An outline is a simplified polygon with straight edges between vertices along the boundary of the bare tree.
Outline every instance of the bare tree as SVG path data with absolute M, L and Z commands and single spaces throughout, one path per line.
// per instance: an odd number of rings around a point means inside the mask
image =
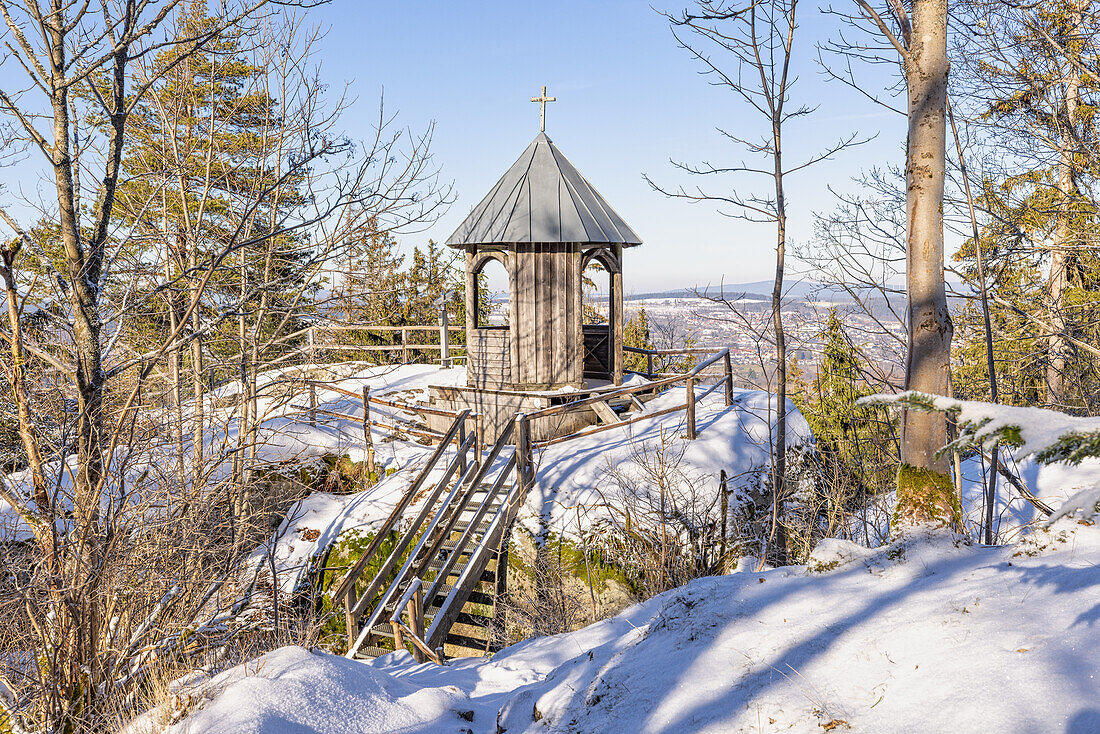
M 734 92 L 766 121 L 766 132 L 758 139 L 745 138 L 719 127 L 720 134 L 764 162 L 758 165 L 743 162 L 735 166 L 695 165 L 674 162 L 675 167 L 692 175 L 716 177 L 726 174 L 746 174 L 762 176 L 770 180 L 771 192 L 746 196 L 731 192 L 723 194 L 705 191 L 702 187 L 667 189 L 646 178 L 652 187 L 663 194 L 696 202 L 717 202 L 728 216 L 775 224 L 776 261 L 771 304 L 771 334 L 776 352 L 776 385 L 777 407 L 772 484 L 775 495 L 776 526 L 781 532 L 774 545 L 775 561 L 784 562 L 786 545 L 780 528 L 785 479 L 787 376 L 787 343 L 782 314 L 787 236 L 786 178 L 830 157 L 856 142 L 854 134 L 792 166 L 784 160 L 784 134 L 788 123 L 807 116 L 814 110 L 806 106 L 790 106 L 790 91 L 796 80 L 791 67 L 797 27 L 797 0 L 770 0 L 741 4 L 718 0 L 698 0 L 695 7 L 677 16 L 667 15 L 678 44 L 700 62 L 713 83 Z
M 6 366 L 23 450 L 18 462 L 26 470 L 0 483 L 0 497 L 20 519 L 20 526 L 0 541 L 24 552 L 5 554 L 4 618 L 26 633 L 0 655 L 16 699 L 3 718 L 56 732 L 101 727 L 113 708 L 127 704 L 156 667 L 186 659 L 189 650 L 222 644 L 258 587 L 254 580 L 241 582 L 237 564 L 255 533 L 268 531 L 271 495 L 245 516 L 233 504 L 238 486 L 223 469 L 227 454 L 241 455 L 231 444 L 197 461 L 190 472 L 164 473 L 175 452 L 163 438 L 164 414 L 149 402 L 150 380 L 169 362 L 246 314 L 245 325 L 264 335 L 252 343 L 264 350 L 305 306 L 300 296 L 342 244 L 357 217 L 375 216 L 392 228 L 428 218 L 440 203 L 428 154 L 429 133 L 414 137 L 381 115 L 375 139 L 358 149 L 332 127 L 343 103 L 327 109 L 321 83 L 282 23 L 297 24 L 284 7 L 268 15 L 262 0 L 220 9 L 199 31 L 181 34 L 171 24 L 184 3 L 139 0 L 86 4 L 0 2 L 11 56 L 28 75 L 24 93 L 0 89 L 0 113 L 15 131 L 6 153 L 22 145 L 43 161 L 55 191 L 32 227 L 8 200 L 0 215 L 15 236 L 0 248 L 0 277 L 4 279 L 11 358 Z M 177 183 L 170 157 L 152 176 L 146 200 L 130 199 L 126 218 L 118 207 L 134 111 L 164 75 L 233 32 L 273 41 L 253 49 L 270 72 L 256 80 L 270 91 L 279 83 L 281 127 L 259 151 L 265 173 L 187 230 L 200 236 L 204 248 L 186 257 L 186 266 L 164 277 L 162 261 L 142 254 L 163 241 L 158 202 Z M 129 326 L 172 292 L 177 316 L 156 338 L 125 339 Z M 261 272 L 225 288 L 247 254 Z M 255 441 L 255 410 L 250 421 L 236 422 L 238 441 Z M 151 75 L 149 59 L 160 52 L 176 60 Z M 297 292 L 288 305 L 274 308 L 265 294 Z M 189 195 L 222 184 L 199 175 Z M 286 254 L 288 241 L 298 242 L 293 267 L 277 261 Z M 205 421 L 189 440 L 206 443 L 210 427 Z M 46 320 L 46 329 L 29 329 L 31 312 Z M 248 369 L 254 376 L 258 360 L 250 345 Z M 197 389 L 194 411 L 209 399 Z M 241 171 L 258 161 L 233 161 Z M 90 189 L 92 205 L 80 200 Z

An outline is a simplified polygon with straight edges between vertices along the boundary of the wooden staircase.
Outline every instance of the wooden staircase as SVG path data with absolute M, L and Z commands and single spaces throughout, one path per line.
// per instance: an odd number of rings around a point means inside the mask
M 481 655 L 493 651 L 503 625 L 502 599 L 506 591 L 508 543 L 515 518 L 531 484 L 530 444 L 526 418 L 519 414 L 507 425 L 486 457 L 476 450 L 474 436 L 463 435 L 468 410 L 459 414 L 439 445 L 382 527 L 367 551 L 350 570 L 334 593 L 334 603 L 343 602 L 349 644 L 347 657 L 375 657 L 409 645 L 416 660 L 442 662 L 444 655 Z M 355 586 L 370 565 L 378 569 L 357 597 Z M 450 445 L 457 447 L 452 457 L 436 480 L 430 481 Z M 422 503 L 411 524 L 402 525 L 402 519 L 413 504 Z M 388 553 L 381 551 L 386 539 L 396 533 L 397 541 Z M 508 445 L 515 434 L 515 446 Z

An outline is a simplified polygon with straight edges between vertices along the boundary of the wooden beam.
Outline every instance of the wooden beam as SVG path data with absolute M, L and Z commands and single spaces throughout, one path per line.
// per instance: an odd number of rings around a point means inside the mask
M 617 424 L 622 421 L 605 400 L 590 403 L 590 407 L 600 420 L 605 424 Z

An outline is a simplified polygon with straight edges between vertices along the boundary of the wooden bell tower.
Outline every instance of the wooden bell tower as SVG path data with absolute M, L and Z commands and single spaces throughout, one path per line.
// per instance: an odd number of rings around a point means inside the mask
M 568 388 L 582 389 L 592 383 L 622 383 L 622 256 L 625 248 L 642 244 L 640 239 L 544 134 L 540 134 L 445 243 L 465 251 L 468 369 L 468 384 L 471 388 L 546 391 Z M 508 277 L 509 293 L 506 325 L 479 324 L 478 278 L 484 267 L 493 259 L 503 265 Z M 598 262 L 609 275 L 610 287 L 607 324 L 583 324 L 583 273 L 591 262 Z

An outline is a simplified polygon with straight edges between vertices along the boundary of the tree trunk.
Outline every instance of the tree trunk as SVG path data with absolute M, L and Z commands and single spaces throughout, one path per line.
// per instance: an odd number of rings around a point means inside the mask
M 188 275 L 191 309 L 190 318 L 192 335 L 191 350 L 192 372 L 193 422 L 194 427 L 193 444 L 193 483 L 200 483 L 203 471 L 205 426 L 204 405 L 205 385 L 202 340 L 199 334 L 202 327 L 200 297 L 200 282 L 197 276 L 198 266 L 197 241 L 193 241 L 189 244 L 188 262 L 189 270 Z
M 773 544 L 773 557 L 776 565 L 785 564 L 787 560 L 787 539 L 783 521 L 785 496 L 787 367 L 786 346 L 782 315 L 782 301 L 785 261 L 785 231 L 786 227 L 785 198 L 782 162 L 780 119 L 773 114 L 774 172 L 776 203 L 776 223 L 777 227 L 776 266 L 772 297 L 772 312 L 777 357 L 776 390 L 777 410 L 775 432 L 773 466 L 773 508 L 775 528 Z M 777 111 L 780 116 L 783 112 L 778 107 Z
M 1074 236 L 1073 216 L 1078 193 L 1074 155 L 1077 147 L 1074 141 L 1073 128 L 1080 99 L 1080 73 L 1075 63 L 1069 63 L 1066 72 L 1066 124 L 1070 129 L 1062 134 L 1058 166 L 1058 206 L 1051 250 L 1050 271 L 1048 285 L 1049 310 L 1048 317 L 1052 328 L 1048 341 L 1048 358 L 1046 368 L 1047 403 L 1050 408 L 1062 409 L 1066 408 L 1065 373 L 1069 348 L 1067 337 L 1067 321 L 1065 313 L 1065 294 L 1069 281 L 1069 268 Z M 1079 25 L 1079 15 L 1073 26 Z
M 914 0 L 912 40 L 905 66 L 909 122 L 906 171 L 907 194 L 907 268 L 909 345 L 906 368 L 906 389 L 948 396 L 952 329 L 944 285 L 943 201 L 944 197 L 948 61 L 947 56 L 947 0 Z M 946 420 L 941 414 L 906 411 L 902 414 L 901 463 L 899 470 L 895 528 L 925 523 L 956 527 L 960 521 L 959 499 L 950 477 L 947 458 L 935 456 L 947 443 Z

